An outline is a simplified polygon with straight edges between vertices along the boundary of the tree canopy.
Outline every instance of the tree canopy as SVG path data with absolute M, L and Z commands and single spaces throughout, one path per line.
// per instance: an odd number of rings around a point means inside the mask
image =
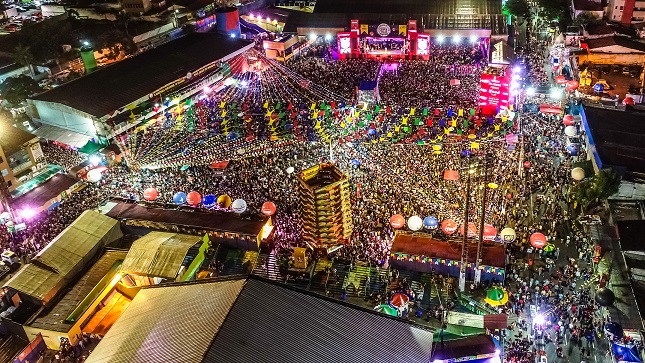
M 621 177 L 612 169 L 603 169 L 592 177 L 575 185 L 573 192 L 573 197 L 583 212 L 585 211 L 594 204 L 599 203 L 606 199 L 613 194 L 617 193 L 620 185 Z
M 2 98 L 14 106 L 17 106 L 27 98 L 42 91 L 42 89 L 34 79 L 26 75 L 19 75 L 21 76 L 7 78 L 4 82 L 0 84 L 0 94 Z
M 508 0 L 504 6 L 504 10 L 514 16 L 519 17 L 527 17 L 529 13 L 529 8 L 528 4 L 526 0 Z

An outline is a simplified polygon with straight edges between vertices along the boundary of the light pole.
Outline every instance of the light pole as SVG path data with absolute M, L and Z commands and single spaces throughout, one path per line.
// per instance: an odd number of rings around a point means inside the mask
M 489 175 L 488 175 L 490 159 L 489 155 L 485 153 L 484 168 L 483 193 L 481 209 L 482 209 L 479 230 L 479 238 L 478 242 L 476 259 L 475 274 L 475 284 L 479 284 L 481 280 L 481 252 L 483 240 L 485 220 L 486 214 L 487 192 L 487 183 Z

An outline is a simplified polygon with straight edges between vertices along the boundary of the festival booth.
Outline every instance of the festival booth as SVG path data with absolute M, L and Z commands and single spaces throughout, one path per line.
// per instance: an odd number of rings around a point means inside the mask
M 461 244 L 453 244 L 435 239 L 425 234 L 419 234 L 397 231 L 393 241 L 389 261 L 390 265 L 397 268 L 421 272 L 432 272 L 455 277 L 460 277 Z M 493 243 L 489 244 L 483 243 L 482 248 L 482 281 L 503 281 L 505 276 L 505 244 Z M 475 271 L 475 256 L 469 256 L 467 267 L 467 279 L 474 279 Z M 477 243 L 470 243 L 467 247 L 469 251 L 477 251 Z
M 350 31 L 337 33 L 339 48 L 339 59 L 365 58 L 389 60 L 404 59 L 429 59 L 429 50 L 430 36 L 418 31 L 416 20 L 409 20 L 407 24 L 389 24 L 385 23 L 375 24 L 359 24 L 359 20 L 351 20 Z

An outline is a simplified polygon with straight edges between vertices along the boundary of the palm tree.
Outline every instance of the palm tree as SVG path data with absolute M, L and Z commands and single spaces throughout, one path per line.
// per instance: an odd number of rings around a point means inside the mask
M 34 57 L 29 46 L 25 46 L 20 43 L 14 50 L 13 59 L 16 63 L 29 68 L 30 73 L 32 77 L 35 75 L 32 65 L 34 61 Z

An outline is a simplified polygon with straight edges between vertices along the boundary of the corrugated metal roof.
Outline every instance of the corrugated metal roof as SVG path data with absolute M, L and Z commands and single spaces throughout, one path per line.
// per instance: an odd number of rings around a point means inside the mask
M 123 237 L 119 226 L 118 221 L 94 211 L 86 211 L 43 249 L 35 258 L 3 286 L 8 287 L 35 298 L 46 304 L 79 272 L 83 269 L 88 261 L 92 259 L 98 250 L 113 241 Z
M 426 363 L 430 361 L 433 333 L 398 319 L 389 317 L 290 289 L 284 286 L 251 278 L 243 289 L 203 360 L 207 363 L 268 362 L 310 363 L 315 362 L 351 362 Z
M 244 279 L 218 282 L 184 284 L 142 289 L 87 359 L 85 363 L 155 363 L 168 362 L 195 363 L 200 362 L 214 336 L 222 324 L 244 284 Z M 270 337 L 264 337 L 265 343 Z
M 245 40 L 235 39 L 209 33 L 191 33 L 153 49 L 116 63 L 56 88 L 33 97 L 33 100 L 63 104 L 99 118 L 109 114 L 149 94 L 167 84 L 180 79 L 206 65 L 224 58 L 229 55 L 249 47 L 252 43 Z
M 191 247 L 200 242 L 200 238 L 196 236 L 183 234 L 162 232 L 151 232 L 135 241 L 129 251 L 125 259 L 121 268 L 121 272 L 129 274 L 152 277 L 171 278 L 175 278 L 188 251 Z

